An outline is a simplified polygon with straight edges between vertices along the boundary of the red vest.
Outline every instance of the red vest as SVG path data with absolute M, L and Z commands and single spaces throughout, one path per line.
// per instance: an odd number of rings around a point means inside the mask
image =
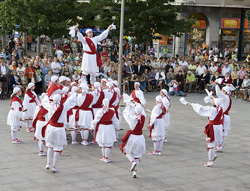
M 92 108 L 101 108 L 102 106 L 102 102 L 105 96 L 103 90 L 102 92 L 101 90 L 100 95 L 97 101 L 93 106 L 92 104 Z
M 10 107 L 11 105 L 12 107 L 12 103 L 15 101 L 19 102 L 21 105 L 21 107 L 19 107 L 19 111 L 22 111 L 22 106 L 23 108 L 22 101 L 19 97 L 15 96 L 11 99 Z
M 36 96 L 29 90 L 28 90 L 24 93 L 27 95 L 32 99 L 28 102 L 30 103 L 34 103 L 35 102 L 36 104 Z
M 50 97 L 55 91 L 59 89 L 57 85 L 54 84 L 52 85 L 48 88 L 47 93 L 48 97 Z
M 123 154 L 124 152 L 124 147 L 126 144 L 129 138 L 129 137 L 131 134 L 136 135 L 142 135 L 143 131 L 142 133 L 142 130 L 144 126 L 145 121 L 145 117 L 143 114 L 141 117 L 141 120 L 138 121 L 134 129 L 135 130 L 128 130 L 124 137 L 120 140 L 123 142 L 121 146 L 120 144 L 119 147 L 122 152 Z
M 89 107 L 93 100 L 93 96 L 90 94 L 86 94 L 85 100 L 84 101 L 81 106 L 79 106 L 78 110 L 77 108 L 76 117 L 76 121 L 80 120 L 79 119 L 79 110 L 90 111 L 92 112 L 93 120 L 94 118 L 94 116 L 92 108 L 89 108 Z
M 134 100 L 136 102 L 141 104 L 140 100 L 136 97 L 135 90 L 133 90 L 132 93 L 132 97 Z

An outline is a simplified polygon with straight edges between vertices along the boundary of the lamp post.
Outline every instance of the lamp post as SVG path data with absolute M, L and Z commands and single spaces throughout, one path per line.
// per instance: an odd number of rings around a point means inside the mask
M 124 12 L 125 0 L 122 0 L 121 5 L 121 11 L 120 26 L 120 36 L 119 51 L 119 60 L 118 75 L 118 80 L 119 86 L 121 86 L 122 80 L 122 65 L 123 49 L 123 36 L 124 20 Z

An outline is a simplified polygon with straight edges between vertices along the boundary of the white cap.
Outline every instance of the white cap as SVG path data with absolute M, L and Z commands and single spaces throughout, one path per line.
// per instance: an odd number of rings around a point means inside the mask
M 21 89 L 19 87 L 15 87 L 13 90 L 13 94 L 17 94 Z
M 72 86 L 77 86 L 77 83 L 76 82 L 72 82 L 71 85 Z
M 99 82 L 95 82 L 93 86 L 95 87 L 93 88 L 97 88 L 96 89 L 102 86 L 101 85 Z
M 119 85 L 120 84 L 116 81 L 113 81 L 113 83 L 117 88 Z
M 162 89 L 161 92 L 166 96 L 168 96 L 168 93 L 166 89 Z
M 104 78 L 100 81 L 103 82 L 107 83 L 108 81 Z
M 87 35 L 89 32 L 93 32 L 92 29 L 87 29 L 86 32 Z
M 75 92 L 77 88 L 77 86 L 73 86 L 71 89 L 71 92 Z
M 139 82 L 135 82 L 134 85 L 136 85 L 140 86 L 140 83 Z
M 55 94 L 53 97 L 53 103 L 60 103 L 61 99 L 61 96 L 59 94 Z
M 108 86 L 109 88 L 113 87 L 113 83 L 111 82 L 107 82 L 106 86 L 107 84 L 107 88 Z
M 125 93 L 123 93 L 123 102 L 126 103 L 131 102 L 129 101 L 133 100 L 133 98 L 127 94 Z
M 62 90 L 65 94 L 66 93 L 70 90 L 69 89 L 66 85 L 65 88 L 64 86 Z
M 102 102 L 103 104 L 104 105 L 110 106 L 109 105 L 109 99 L 105 98 L 105 100 L 104 98 Z
M 59 79 L 59 83 L 64 82 L 62 81 L 67 81 L 67 78 L 64 76 L 60 76 Z
M 157 97 L 156 95 L 156 101 L 158 102 L 162 102 L 162 98 L 159 94 Z
M 53 76 L 50 78 L 52 79 L 50 80 L 54 82 L 58 80 L 58 76 Z
M 221 105 L 221 100 L 219 98 L 215 98 L 214 101 L 215 105 L 217 106 Z
M 143 109 L 144 108 L 140 105 L 137 105 L 135 108 L 135 113 L 138 114 L 142 113 Z
M 71 79 L 68 77 L 66 77 L 66 80 L 67 82 L 71 82 Z
M 35 84 L 31 82 L 30 84 L 29 82 L 27 89 L 31 89 L 34 85 L 35 87 Z

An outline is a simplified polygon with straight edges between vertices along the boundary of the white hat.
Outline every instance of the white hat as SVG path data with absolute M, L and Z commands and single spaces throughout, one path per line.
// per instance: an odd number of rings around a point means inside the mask
M 105 98 L 105 100 L 104 98 L 102 102 L 103 104 L 104 105 L 109 106 L 109 99 Z
M 96 89 L 102 86 L 101 85 L 99 82 L 95 82 L 93 86 L 95 87 L 93 88 L 97 88 Z
M 135 108 L 135 113 L 138 114 L 142 113 L 143 109 L 144 108 L 140 105 L 137 105 Z
M 221 105 L 221 100 L 219 98 L 215 98 L 214 101 L 215 105 L 217 106 Z
M 31 82 L 30 84 L 29 82 L 27 89 L 31 89 L 34 85 L 35 87 L 35 84 Z
M 76 82 L 72 82 L 71 85 L 72 86 L 77 86 L 77 83 Z
M 162 89 L 161 92 L 166 96 L 168 96 L 168 93 L 166 89 Z
M 103 82 L 107 83 L 108 81 L 104 78 L 100 81 Z
M 71 89 L 71 92 L 75 92 L 77 88 L 77 86 L 73 86 Z
M 133 98 L 127 94 L 125 93 L 123 93 L 123 102 L 126 103 L 131 102 L 129 101 L 133 100 Z
M 62 90 L 65 94 L 66 93 L 70 90 L 69 89 L 66 85 L 65 88 L 64 86 Z
M 66 76 L 66 81 L 69 82 L 71 82 L 71 79 L 67 77 Z
M 157 97 L 156 95 L 156 101 L 158 102 L 162 102 L 162 98 L 159 94 Z
M 50 78 L 52 79 L 50 80 L 54 82 L 58 80 L 58 76 L 53 76 Z
M 67 78 L 64 76 L 60 76 L 59 79 L 59 83 L 62 83 L 63 81 L 67 81 Z
M 219 84 L 221 84 L 223 80 L 222 78 L 219 78 L 214 81 L 217 82 Z
M 190 71 L 186 72 L 189 74 L 192 72 Z
M 140 86 L 140 83 L 139 82 L 135 82 L 134 85 L 136 85 Z
M 106 86 L 107 84 L 107 88 L 108 86 L 109 88 L 113 87 L 113 83 L 111 82 L 107 82 Z
M 15 87 L 13 90 L 13 94 L 17 94 L 21 89 L 19 87 Z
M 92 29 L 87 29 L 86 32 L 87 35 L 89 32 L 93 32 Z
M 43 98 L 48 94 L 46 93 L 42 93 L 39 98 L 41 99 L 39 100 L 43 100 Z
M 222 88 L 225 92 L 226 91 L 227 94 L 231 93 L 230 92 L 235 90 L 236 89 L 231 83 L 230 86 L 226 86 Z
M 113 81 L 113 83 L 117 88 L 119 85 L 120 84 L 116 81 Z
M 60 103 L 61 99 L 61 96 L 59 94 L 55 94 L 53 97 L 53 103 Z

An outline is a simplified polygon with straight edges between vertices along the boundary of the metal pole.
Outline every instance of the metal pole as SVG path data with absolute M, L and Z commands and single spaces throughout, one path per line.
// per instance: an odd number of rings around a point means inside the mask
M 121 87 L 122 81 L 122 65 L 123 49 L 123 36 L 124 20 L 124 8 L 125 0 L 122 0 L 121 5 L 121 11 L 120 26 L 120 36 L 119 51 L 119 60 L 118 75 L 118 82 L 120 87 Z

